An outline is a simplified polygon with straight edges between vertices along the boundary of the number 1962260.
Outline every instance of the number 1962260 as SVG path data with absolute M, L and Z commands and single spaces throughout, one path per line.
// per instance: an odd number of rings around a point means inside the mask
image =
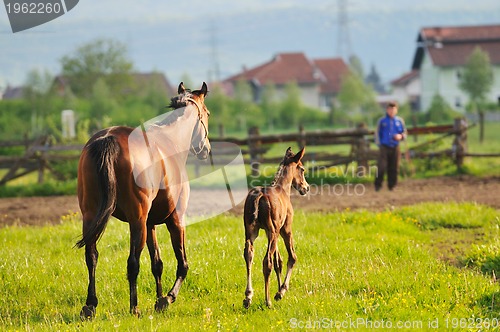
M 12 3 L 7 3 L 6 5 L 7 13 L 10 14 L 12 13 L 17 14 L 21 13 L 24 14 L 50 14 L 55 13 L 57 14 L 63 11 L 63 9 L 60 3 L 49 3 L 17 2 Z

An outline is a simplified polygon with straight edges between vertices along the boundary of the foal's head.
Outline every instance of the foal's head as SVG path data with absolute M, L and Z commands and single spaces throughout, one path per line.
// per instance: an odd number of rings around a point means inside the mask
M 211 146 L 208 137 L 208 123 L 210 112 L 207 108 L 204 102 L 205 98 L 208 93 L 207 83 L 203 82 L 201 89 L 192 91 L 184 87 L 183 82 L 180 82 L 178 89 L 178 96 L 171 99 L 170 107 L 173 108 L 186 107 L 191 103 L 197 110 L 198 120 L 193 130 L 191 141 L 191 152 L 199 159 L 207 159 L 211 150 Z
M 283 167 L 284 176 L 291 176 L 292 180 L 292 185 L 301 195 L 305 195 L 311 189 L 305 178 L 305 169 L 301 161 L 305 151 L 305 148 L 301 149 L 297 154 L 293 154 L 290 147 L 286 151 L 284 158 L 280 167 Z

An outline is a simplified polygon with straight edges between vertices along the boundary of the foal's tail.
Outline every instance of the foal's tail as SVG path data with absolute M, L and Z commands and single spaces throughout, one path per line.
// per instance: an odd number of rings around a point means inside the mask
M 77 248 L 81 248 L 88 243 L 97 242 L 106 228 L 107 223 L 116 206 L 116 178 L 114 166 L 120 151 L 120 147 L 115 137 L 110 135 L 98 139 L 88 145 L 87 150 L 88 155 L 92 158 L 96 166 L 98 187 L 99 193 L 94 193 L 101 196 L 99 207 L 91 225 L 76 244 Z
M 247 200 L 245 204 L 245 215 L 250 218 L 247 222 L 252 223 L 258 220 L 259 210 L 259 206 L 261 198 L 265 196 L 261 190 L 254 189 L 253 191 L 248 194 Z

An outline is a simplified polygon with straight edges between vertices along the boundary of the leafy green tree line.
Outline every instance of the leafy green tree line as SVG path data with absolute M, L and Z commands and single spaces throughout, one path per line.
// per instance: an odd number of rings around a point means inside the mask
M 154 84 L 133 88 L 132 74 L 134 66 L 127 53 L 126 45 L 116 41 L 103 39 L 90 42 L 79 47 L 74 52 L 60 58 L 60 75 L 57 79 L 66 81 L 64 91 L 60 91 L 53 76 L 45 71 L 32 70 L 26 77 L 24 96 L 21 100 L 0 100 L 0 130 L 3 139 L 18 139 L 46 134 L 52 135 L 61 142 L 61 111 L 67 109 L 74 110 L 77 118 L 77 140 L 84 142 L 93 132 L 110 125 L 124 125 L 135 126 L 165 112 L 170 98 Z M 237 82 L 232 97 L 226 96 L 219 85 L 212 85 L 206 102 L 213 115 L 210 122 L 211 132 L 216 134 L 222 126 L 226 133 L 243 132 L 256 125 L 265 131 L 296 129 L 300 124 L 309 128 L 353 127 L 362 121 L 372 128 L 385 111 L 376 103 L 374 86 L 365 79 L 360 61 L 353 59 L 350 64 L 351 72 L 343 81 L 335 102 L 328 112 L 304 105 L 301 100 L 299 86 L 293 82 L 288 83 L 279 97 L 274 84 L 267 83 L 260 93 L 259 103 L 254 102 L 250 85 L 243 81 Z M 400 114 L 411 124 L 440 123 L 449 122 L 458 115 L 440 96 L 436 96 L 428 112 L 410 112 L 410 105 L 401 105 Z M 473 104 L 475 110 L 483 99 L 482 90 L 474 95 Z M 372 81 L 377 82 L 377 73 L 372 66 Z M 478 70 L 471 69 L 464 75 L 468 77 Z M 190 81 L 186 74 L 183 81 Z M 469 89 L 464 82 L 464 90 Z

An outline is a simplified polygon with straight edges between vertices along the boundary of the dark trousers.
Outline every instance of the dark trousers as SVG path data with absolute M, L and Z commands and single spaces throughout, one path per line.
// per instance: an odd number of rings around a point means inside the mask
M 399 170 L 400 150 L 399 146 L 393 147 L 388 147 L 381 144 L 377 163 L 378 168 L 375 180 L 375 189 L 381 189 L 384 178 L 385 173 L 387 173 L 388 183 L 388 188 L 391 189 L 395 187 L 397 183 L 398 174 Z

